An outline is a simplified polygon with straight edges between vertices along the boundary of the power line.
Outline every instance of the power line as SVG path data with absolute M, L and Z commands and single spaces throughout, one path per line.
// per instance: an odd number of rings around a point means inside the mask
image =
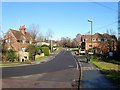
M 96 2 L 91 2 L 93 3 L 100 6 L 108 9 L 117 13 L 119 13 L 120 11 L 112 8 L 103 4 Z M 118 23 L 118 21 L 116 21 L 110 24 L 106 25 L 94 30 L 95 31 L 105 28 L 112 25 L 116 23 Z M 118 7 L 119 7 L 119 6 L 118 5 Z
M 108 9 L 117 13 L 120 12 L 120 11 L 112 8 L 100 3 L 96 2 L 91 2 L 93 3 L 103 7 Z
M 105 28 L 112 25 L 116 23 L 118 23 L 118 21 L 116 21 L 110 24 L 106 25 L 94 30 L 95 31 Z

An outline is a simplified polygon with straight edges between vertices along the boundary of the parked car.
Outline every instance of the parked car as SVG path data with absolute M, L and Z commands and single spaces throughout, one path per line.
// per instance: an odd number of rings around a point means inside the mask
M 89 54 L 91 55 L 94 54 L 92 50 L 89 50 L 88 53 Z
M 80 54 L 85 54 L 85 50 L 80 50 Z

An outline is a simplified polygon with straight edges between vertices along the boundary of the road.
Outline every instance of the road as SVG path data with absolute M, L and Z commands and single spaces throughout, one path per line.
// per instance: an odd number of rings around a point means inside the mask
M 3 77 L 2 83 L 2 87 L 5 88 L 37 88 L 74 88 L 71 85 L 71 84 L 75 78 L 76 79 L 78 75 L 77 76 L 78 72 L 76 68 L 77 67 L 76 64 L 75 60 L 72 55 L 70 51 L 67 51 L 63 50 L 52 60 L 46 63 L 39 64 L 35 65 L 24 66 L 14 67 L 6 67 L 2 68 L 2 79 Z

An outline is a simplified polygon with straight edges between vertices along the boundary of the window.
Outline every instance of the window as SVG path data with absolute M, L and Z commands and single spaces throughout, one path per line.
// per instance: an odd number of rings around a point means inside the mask
M 17 40 L 17 42 L 22 42 L 22 40 Z
M 10 43 L 10 38 L 8 42 Z
M 107 41 L 107 39 L 104 39 L 104 41 Z
M 5 40 L 6 44 L 8 41 L 9 40 Z
M 9 51 L 11 48 L 8 48 Z
M 20 40 L 17 40 L 17 42 L 20 42 Z
M 23 45 L 25 42 L 25 40 L 23 40 Z
M 89 45 L 89 48 L 92 48 L 92 45 Z
M 30 44 L 32 44 L 32 41 L 30 41 Z
M 99 39 L 98 37 L 98 41 L 101 41 L 100 37 Z
M 26 41 L 26 43 L 29 43 L 29 41 Z
M 94 38 L 92 38 L 92 41 L 96 41 L 96 39 Z

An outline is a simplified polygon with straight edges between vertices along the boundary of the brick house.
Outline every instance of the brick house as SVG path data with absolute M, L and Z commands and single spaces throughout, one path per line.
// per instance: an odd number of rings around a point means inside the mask
M 34 41 L 29 33 L 27 32 L 26 31 L 25 25 L 21 26 L 20 26 L 19 30 L 9 29 L 9 30 L 4 37 L 5 45 L 5 47 L 7 50 L 11 49 L 14 50 L 19 56 L 19 53 L 24 52 L 25 55 L 25 51 L 25 50 L 29 44 L 34 44 Z M 28 59 L 28 55 L 27 57 L 26 55 L 27 59 Z M 27 55 L 27 52 L 26 54 Z
M 83 49 L 88 50 L 90 49 L 93 48 L 97 51 L 95 52 L 98 53 L 102 52 L 100 53 L 104 52 L 115 51 L 116 50 L 116 46 L 117 38 L 116 39 L 115 35 L 111 35 L 105 34 L 95 33 L 95 34 L 91 36 L 92 35 L 82 35 L 82 42 L 86 43 L 84 44 L 85 46 L 86 47 Z

